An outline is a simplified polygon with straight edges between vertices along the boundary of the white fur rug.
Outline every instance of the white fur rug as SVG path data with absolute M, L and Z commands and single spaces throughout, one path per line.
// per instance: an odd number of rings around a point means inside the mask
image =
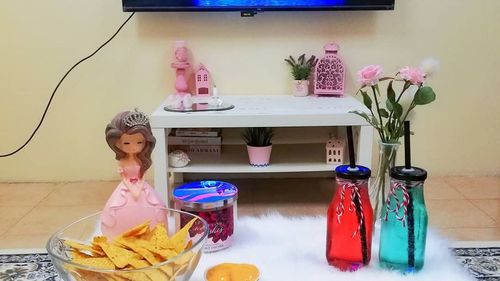
M 399 280 L 410 281 L 437 281 L 441 280 L 460 281 L 470 281 L 474 280 L 463 267 L 459 265 L 449 250 L 449 242 L 430 229 L 427 237 L 426 258 L 424 268 L 418 273 L 406 275 L 383 270 L 378 267 L 378 230 L 374 234 L 372 256 L 369 266 L 355 272 L 341 272 L 328 265 L 325 257 L 326 217 L 313 217 L 287 218 L 277 214 L 271 214 L 263 217 L 244 217 L 238 221 L 232 247 L 217 253 L 203 254 L 199 264 L 191 280 L 196 281 L 204 281 L 204 271 L 211 266 L 225 262 L 254 264 L 260 269 L 261 275 L 260 281 L 328 281 L 332 280 L 339 281 L 395 281 Z

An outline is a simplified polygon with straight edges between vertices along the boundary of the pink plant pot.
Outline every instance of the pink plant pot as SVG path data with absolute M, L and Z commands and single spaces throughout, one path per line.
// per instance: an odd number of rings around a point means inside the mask
M 267 166 L 269 165 L 272 148 L 272 145 L 271 145 L 264 147 L 258 147 L 248 146 L 247 144 L 247 148 L 249 159 L 249 161 L 252 166 Z

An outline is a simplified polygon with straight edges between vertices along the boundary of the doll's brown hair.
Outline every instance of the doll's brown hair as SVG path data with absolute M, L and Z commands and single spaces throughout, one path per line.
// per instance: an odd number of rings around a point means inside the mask
M 139 159 L 141 168 L 140 169 L 140 178 L 142 178 L 147 169 L 151 166 L 152 162 L 151 158 L 151 154 L 155 146 L 156 140 L 152 134 L 150 125 L 146 116 L 142 113 L 137 111 L 125 111 L 117 114 L 107 126 L 105 132 L 107 142 L 110 147 L 116 154 L 115 159 L 120 160 L 126 156 L 126 153 L 119 149 L 116 144 L 123 134 L 134 134 L 141 133 L 145 139 L 145 144 L 143 150 L 137 155 Z

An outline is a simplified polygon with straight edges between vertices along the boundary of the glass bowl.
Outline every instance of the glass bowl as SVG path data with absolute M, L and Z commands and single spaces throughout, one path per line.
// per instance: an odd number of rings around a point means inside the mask
M 104 281 L 113 280 L 149 280 L 160 281 L 164 280 L 173 281 L 186 281 L 190 278 L 199 262 L 202 252 L 203 247 L 207 239 L 209 229 L 206 221 L 195 215 L 185 212 L 173 209 L 165 208 L 164 212 L 167 218 L 168 226 L 168 236 L 170 237 L 181 228 L 179 223 L 189 221 L 194 218 L 196 219 L 195 223 L 190 227 L 186 243 L 191 239 L 192 245 L 177 255 L 163 262 L 137 269 L 105 269 L 79 264 L 72 260 L 71 249 L 63 243 L 66 239 L 90 245 L 93 238 L 98 235 L 102 235 L 100 230 L 101 218 L 101 212 L 95 213 L 70 224 L 54 234 L 49 239 L 46 245 L 47 251 L 54 265 L 62 279 L 68 281 L 77 281 L 100 280 Z

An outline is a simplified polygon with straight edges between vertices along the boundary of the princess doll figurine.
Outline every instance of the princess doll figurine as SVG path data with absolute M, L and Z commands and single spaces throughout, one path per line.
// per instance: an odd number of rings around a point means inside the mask
M 116 154 L 116 158 L 119 162 L 119 170 L 122 180 L 108 200 L 101 215 L 101 229 L 103 234 L 111 239 L 131 228 L 150 220 L 152 227 L 158 223 L 166 224 L 166 216 L 165 205 L 153 188 L 143 180 L 144 173 L 152 164 L 151 156 L 156 140 L 152 134 L 150 125 L 146 115 L 136 110 L 121 112 L 107 125 L 105 133 L 107 143 Z

